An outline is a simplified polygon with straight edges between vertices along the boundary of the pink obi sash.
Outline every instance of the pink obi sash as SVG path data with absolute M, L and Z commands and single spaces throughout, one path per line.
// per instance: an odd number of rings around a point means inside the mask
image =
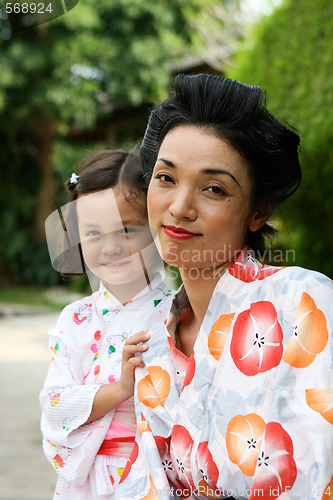
M 136 431 L 136 421 L 134 407 L 134 398 L 132 397 L 120 404 L 116 409 L 108 431 L 102 444 L 97 454 L 102 455 L 107 455 L 118 456 L 128 458 L 133 448 Z

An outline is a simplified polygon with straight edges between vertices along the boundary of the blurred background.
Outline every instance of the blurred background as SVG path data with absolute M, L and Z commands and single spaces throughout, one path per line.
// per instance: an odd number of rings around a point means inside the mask
M 0 367 L 2 390 L 0 424 L 6 436 L 8 448 L 2 446 L 0 454 L 0 499 L 52 499 L 53 472 L 42 456 L 38 427 L 39 415 L 38 396 L 48 364 L 47 332 L 63 306 L 87 290 L 87 280 L 64 280 L 51 266 L 45 239 L 45 219 L 58 205 L 67 202 L 63 183 L 81 164 L 88 152 L 104 148 L 131 148 L 140 144 L 151 107 L 167 96 L 170 79 L 179 72 L 190 74 L 205 72 L 235 78 L 245 83 L 259 85 L 266 90 L 268 109 L 299 130 L 302 139 L 301 158 L 303 169 L 303 181 L 300 189 L 275 215 L 275 223 L 280 232 L 273 246 L 272 263 L 304 266 L 324 273 L 333 278 L 333 233 L 330 226 L 333 213 L 333 58 L 333 3 L 328 0 L 200 0 L 80 0 L 76 6 L 64 15 L 34 28 L 13 33 L 3 3 L 0 3 L 0 191 L 1 236 L 0 241 Z

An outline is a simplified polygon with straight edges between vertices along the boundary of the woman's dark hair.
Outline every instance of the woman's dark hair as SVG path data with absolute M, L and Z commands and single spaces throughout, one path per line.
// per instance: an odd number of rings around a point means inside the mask
M 146 179 L 150 180 L 161 143 L 170 130 L 181 124 L 189 124 L 213 131 L 217 136 L 226 141 L 242 155 L 247 162 L 254 185 L 251 202 L 253 210 L 266 207 L 275 207 L 295 192 L 301 182 L 301 171 L 298 154 L 300 139 L 298 134 L 289 126 L 283 124 L 267 110 L 264 90 L 256 86 L 249 86 L 237 81 L 213 75 L 200 74 L 195 76 L 180 75 L 176 76 L 169 98 L 152 110 L 140 150 L 142 163 Z M 263 252 L 265 247 L 265 237 L 274 235 L 275 231 L 269 224 L 264 224 L 257 232 L 249 232 L 246 242 L 255 251 Z
M 147 184 L 144 178 L 139 153 L 134 151 L 128 152 L 119 149 L 117 150 L 104 150 L 94 154 L 87 158 L 85 162 L 79 170 L 77 179 L 66 181 L 65 185 L 69 194 L 68 201 L 73 203 L 68 203 L 62 221 L 62 227 L 65 239 L 62 247 L 67 249 L 61 254 L 56 264 L 57 268 L 63 277 L 77 277 L 85 274 L 86 270 L 79 238 L 79 232 L 77 223 L 76 206 L 75 200 L 81 195 L 87 194 L 114 187 L 121 183 L 126 190 L 125 196 L 127 200 L 136 199 L 139 195 L 146 202 L 146 196 Z

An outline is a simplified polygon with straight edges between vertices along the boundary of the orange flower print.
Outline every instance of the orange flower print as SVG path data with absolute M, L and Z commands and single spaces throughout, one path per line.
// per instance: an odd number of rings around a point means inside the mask
M 238 415 L 232 418 L 228 424 L 226 436 L 226 445 L 229 459 L 238 466 L 243 473 L 249 476 L 253 476 L 255 471 L 264 431 L 265 429 L 265 423 L 263 419 L 256 414 L 249 414 L 244 416 Z
M 293 334 L 288 344 L 282 359 L 288 364 L 297 368 L 303 368 L 308 366 L 313 362 L 315 358 L 326 346 L 328 339 L 328 333 L 325 315 L 316 305 L 312 298 L 304 291 L 299 305 L 293 330 Z
M 167 371 L 162 369 L 160 366 L 150 366 L 148 369 L 148 375 L 139 381 L 137 387 L 138 398 L 140 402 L 149 407 L 154 408 L 159 405 L 164 406 L 165 399 L 166 399 L 170 391 L 170 377 Z
M 151 431 L 151 430 L 147 422 L 143 417 L 142 420 L 137 423 L 140 435 L 141 437 L 144 432 L 147 432 Z
M 256 500 L 258 491 L 262 492 L 260 498 L 264 500 L 271 500 L 279 497 L 284 491 L 290 491 L 296 479 L 297 473 L 296 464 L 293 457 L 293 444 L 289 435 L 278 422 L 269 422 L 266 426 L 260 453 L 259 453 L 257 465 L 252 486 L 252 492 L 248 500 Z
M 239 314 L 234 325 L 230 348 L 231 355 L 234 362 L 238 369 L 244 374 L 248 376 L 252 376 L 269 370 L 276 366 L 280 363 L 283 351 L 282 341 L 283 335 L 282 330 L 277 318 L 277 313 L 272 303 L 268 301 L 261 301 L 251 304 L 250 309 L 244 311 Z
M 321 414 L 321 416 L 331 424 L 333 424 L 333 388 L 319 388 L 309 389 L 305 391 L 306 401 L 309 407 L 313 410 Z
M 333 474 L 330 481 L 326 486 L 325 486 L 322 498 L 322 500 L 332 500 L 333 498 Z
M 209 351 L 216 360 L 219 361 L 221 357 L 224 347 L 226 341 L 227 335 L 230 329 L 235 313 L 228 314 L 222 314 L 215 322 L 212 326 L 210 333 L 208 337 L 208 347 Z

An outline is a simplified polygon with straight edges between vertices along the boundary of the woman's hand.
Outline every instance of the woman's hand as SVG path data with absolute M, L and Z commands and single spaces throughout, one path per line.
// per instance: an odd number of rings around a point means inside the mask
M 136 356 L 136 353 L 140 353 L 146 351 L 148 348 L 148 344 L 141 344 L 148 340 L 151 336 L 148 330 L 146 330 L 137 333 L 128 338 L 124 344 L 122 360 L 122 370 L 121 377 L 119 382 L 120 386 L 124 393 L 128 395 L 126 399 L 134 395 L 134 372 L 136 367 L 143 367 L 144 363 L 141 358 Z

